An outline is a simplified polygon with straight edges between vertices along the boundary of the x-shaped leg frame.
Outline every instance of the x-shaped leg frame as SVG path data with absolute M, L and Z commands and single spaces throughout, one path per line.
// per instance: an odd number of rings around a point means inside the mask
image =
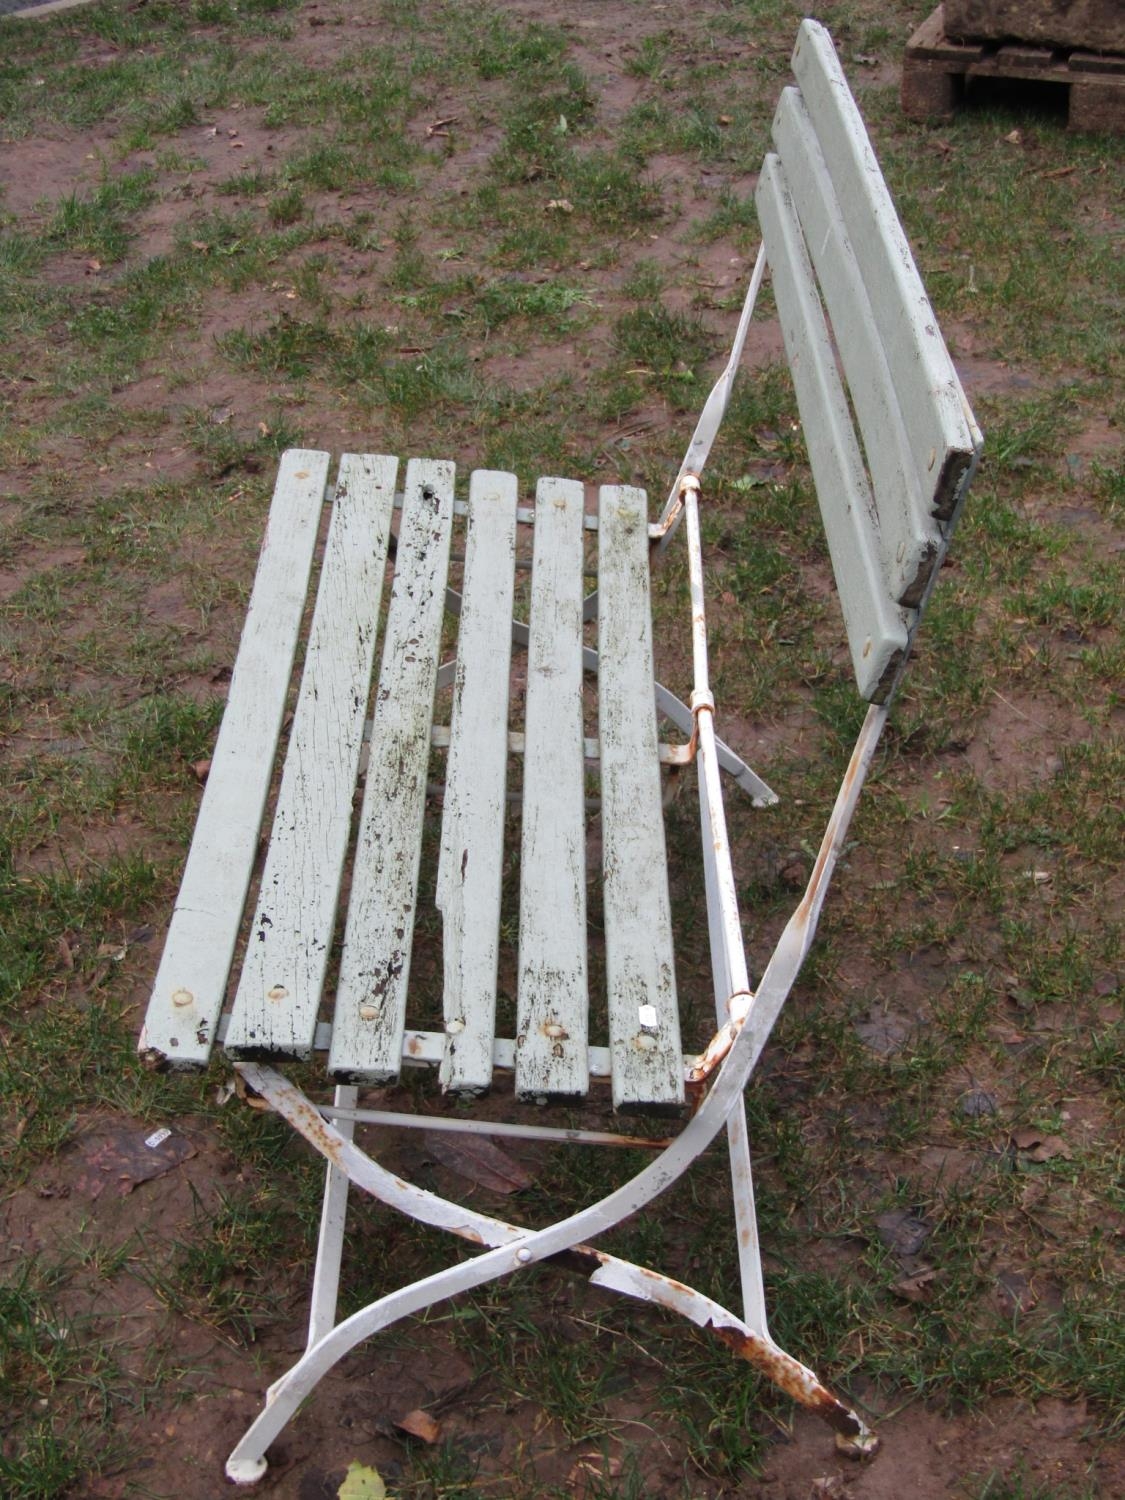
M 317 1276 L 334 1287 L 342 1238 L 343 1201 L 349 1181 L 414 1218 L 486 1248 L 475 1257 L 384 1296 L 334 1326 L 315 1311 L 309 1346 L 300 1360 L 269 1389 L 265 1408 L 230 1455 L 226 1474 L 236 1483 L 253 1484 L 266 1472 L 265 1451 L 325 1373 L 359 1342 L 394 1322 L 449 1297 L 553 1258 L 581 1269 L 594 1284 L 664 1306 L 704 1328 L 837 1430 L 837 1442 L 853 1455 L 873 1454 L 878 1441 L 860 1417 L 820 1383 L 815 1374 L 774 1343 L 754 1307 L 760 1303 L 760 1283 L 744 1287 L 749 1320 L 741 1319 L 702 1294 L 678 1282 L 595 1249 L 590 1242 L 670 1188 L 728 1123 L 735 1190 L 749 1189 L 749 1158 L 745 1137 L 742 1093 L 810 947 L 826 890 L 886 717 L 886 708 L 872 707 L 861 731 L 826 830 L 806 893 L 783 933 L 743 1017 L 727 1028 L 723 1059 L 700 1106 L 679 1135 L 635 1177 L 602 1200 L 541 1230 L 529 1230 L 470 1210 L 413 1185 L 387 1171 L 326 1120 L 317 1107 L 275 1070 L 249 1061 L 236 1065 L 246 1083 L 326 1157 L 329 1167 Z M 741 1193 L 740 1238 L 753 1223 L 752 1199 Z
M 705 1105 L 671 1146 L 634 1179 L 601 1202 L 543 1230 L 529 1231 L 459 1205 L 392 1175 L 326 1119 L 305 1095 L 275 1070 L 252 1062 L 237 1064 L 244 1081 L 329 1161 L 325 1204 L 349 1182 L 414 1218 L 489 1248 L 481 1254 L 381 1298 L 315 1337 L 300 1360 L 269 1389 L 265 1407 L 231 1454 L 225 1471 L 236 1484 L 254 1484 L 266 1472 L 265 1452 L 323 1376 L 358 1343 L 403 1317 L 423 1310 L 451 1296 L 550 1259 L 587 1275 L 592 1284 L 664 1306 L 703 1328 L 836 1428 L 839 1447 L 856 1455 L 871 1454 L 877 1441 L 860 1417 L 823 1386 L 814 1373 L 775 1344 L 772 1339 L 698 1291 L 650 1269 L 639 1267 L 590 1246 L 585 1240 L 623 1220 L 668 1187 L 707 1145 L 724 1121 Z M 322 1236 L 321 1254 L 336 1258 L 326 1272 L 333 1282 L 337 1276 L 341 1235 Z

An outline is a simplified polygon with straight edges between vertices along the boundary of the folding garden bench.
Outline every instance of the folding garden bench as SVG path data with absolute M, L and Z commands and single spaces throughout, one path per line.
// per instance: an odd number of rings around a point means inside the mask
M 230 1479 L 251 1484 L 266 1470 L 266 1449 L 326 1371 L 366 1336 L 454 1294 L 555 1258 L 599 1285 L 679 1312 L 827 1419 L 852 1452 L 870 1451 L 876 1441 L 861 1419 L 768 1335 L 742 1092 L 809 949 L 833 869 L 980 451 L 980 439 L 826 30 L 806 20 L 792 59 L 799 86 L 783 92 L 756 195 L 763 241 L 728 366 L 709 399 L 663 513 L 650 521 L 642 490 L 605 485 L 591 514 L 580 482 L 540 478 L 528 507 L 514 475 L 478 471 L 459 500 L 450 462 L 346 455 L 331 486 L 328 454 L 296 450 L 283 458 L 222 727 L 139 1046 L 155 1066 L 204 1067 L 217 1040 L 248 1087 L 327 1158 L 327 1179 L 306 1353 L 277 1382 L 226 1466 Z M 860 696 L 870 704 L 804 893 L 755 987 L 748 978 L 719 775 L 729 771 L 759 807 L 775 800 L 768 787 L 718 739 L 707 664 L 699 479 L 723 413 L 760 283 L 770 270 Z M 628 1184 L 536 1231 L 448 1201 L 389 1172 L 354 1142 L 357 1121 L 613 1144 L 622 1134 L 527 1123 L 527 1101 L 581 1101 L 609 1083 L 614 1110 L 680 1122 Z M 673 1279 L 599 1250 L 596 1239 L 673 1184 L 726 1128 L 743 1288 L 740 1315 Z M 685 1056 L 680 1031 L 662 812 L 661 764 L 695 760 L 717 1025 L 702 1053 Z M 335 1322 L 348 1185 L 467 1241 L 480 1252 Z M 686 706 L 654 681 L 648 567 L 681 526 L 688 553 L 694 689 Z M 408 989 L 420 867 L 435 847 L 424 839 L 432 757 L 442 762 L 436 895 L 443 931 L 442 976 L 431 1001 Z M 468 1109 L 405 1117 L 359 1107 L 359 1090 L 393 1083 L 407 1065 L 432 1065 L 443 1089 L 469 1101 L 490 1089 L 514 1098 L 510 1123 L 474 1119 Z M 264 865 L 255 865 L 324 505 L 331 513 Z M 596 774 L 600 807 L 605 961 L 591 962 L 587 931 L 587 790 Z M 326 1052 L 333 1103 L 314 1104 L 277 1066 Z M 529 622 L 515 622 L 517 530 L 533 529 Z M 518 855 L 518 953 L 502 952 L 501 888 Z M 525 712 L 510 713 L 511 643 L 527 654 Z M 584 726 L 584 674 L 597 682 L 597 737 Z M 585 547 L 597 550 L 597 591 L 584 598 Z M 510 801 L 520 802 L 519 837 L 505 846 Z M 687 744 L 658 744 L 658 722 L 670 722 Z M 235 953 L 242 959 L 228 1015 L 223 1014 Z M 452 620 L 458 622 L 455 659 L 442 662 Z M 433 721 L 451 688 L 448 726 Z M 382 663 L 371 687 L 379 631 Z

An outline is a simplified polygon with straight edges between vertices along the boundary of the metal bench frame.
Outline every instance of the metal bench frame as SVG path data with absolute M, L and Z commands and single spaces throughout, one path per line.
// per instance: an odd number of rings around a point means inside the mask
M 649 525 L 639 491 L 604 487 L 599 518 L 609 573 L 585 602 L 566 580 L 535 607 L 571 616 L 565 662 L 539 661 L 540 676 L 602 668 L 602 739 L 555 765 L 549 758 L 527 777 L 581 776 L 582 757 L 602 757 L 607 822 L 627 827 L 612 799 L 636 799 L 640 822 L 660 822 L 658 762 L 696 764 L 718 1030 L 701 1055 L 683 1058 L 663 951 L 669 915 L 645 908 L 632 916 L 653 924 L 652 955 L 634 933 L 621 941 L 646 974 L 610 981 L 610 1048 L 594 1048 L 551 1021 L 544 1051 L 523 1011 L 518 1038 L 498 1041 L 459 988 L 496 966 L 475 893 L 466 899 L 467 819 L 474 852 L 488 845 L 479 804 L 491 798 L 492 824 L 504 825 L 504 761 L 524 738 L 507 734 L 507 668 L 491 662 L 499 630 L 528 645 L 529 628 L 510 621 L 515 520 L 536 524 L 533 594 L 552 567 L 551 528 L 588 526 L 581 487 L 541 480 L 534 512 L 518 512 L 514 477 L 473 476 L 466 569 L 484 569 L 488 582 L 446 593 L 445 567 L 454 507 L 452 465 L 415 462 L 407 469 L 396 574 L 375 708 L 359 848 L 373 868 L 418 861 L 413 828 L 390 851 L 365 844 L 369 807 L 393 795 L 420 807 L 431 743 L 451 745 L 437 898 L 446 922 L 445 1032 L 378 1033 L 406 982 L 411 936 L 375 874 L 355 863 L 334 1030 L 318 1018 L 360 754 L 394 493 L 395 460 L 348 456 L 330 493 L 327 455 L 302 451 L 285 455 L 204 802 L 140 1043 L 155 1066 L 202 1066 L 221 1035 L 244 1084 L 326 1157 L 327 1173 L 306 1353 L 269 1390 L 265 1406 L 227 1461 L 229 1478 L 250 1485 L 264 1474 L 267 1448 L 324 1374 L 363 1338 L 453 1295 L 551 1259 L 587 1275 L 591 1283 L 677 1311 L 829 1421 L 848 1452 L 872 1453 L 877 1441 L 862 1419 L 768 1334 L 743 1091 L 812 943 L 828 885 L 980 451 L 979 437 L 826 30 L 806 20 L 792 60 L 800 87 L 783 92 L 756 197 L 764 236 L 728 364 L 707 403 L 661 516 Z M 758 775 L 717 739 L 708 671 L 700 518 L 701 475 L 724 412 L 765 269 L 770 270 L 860 693 L 870 703 L 804 893 L 755 987 L 746 964 L 719 775 L 726 769 L 761 807 L 777 799 Z M 354 1142 L 361 1121 L 654 1148 L 650 1164 L 605 1199 L 534 1231 L 458 1205 L 393 1175 Z M 742 1287 L 741 1317 L 673 1279 L 595 1249 L 596 1237 L 655 1199 L 727 1128 Z M 584 1094 L 590 1076 L 611 1075 L 617 1108 L 693 1109 L 673 1140 L 360 1109 L 359 1087 L 389 1079 L 410 1061 L 438 1065 L 444 1086 L 469 1095 L 486 1088 L 494 1068 L 513 1069 L 523 1096 Z M 480 1253 L 335 1321 L 349 1185 L 480 1248 Z M 617 645 L 647 631 L 647 553 L 659 553 L 683 524 L 689 563 L 695 688 L 686 706 L 656 683 L 655 708 L 692 737 L 689 746 L 655 748 L 655 714 L 627 729 L 619 746 L 608 723 L 639 672 L 652 682 L 650 648 Z M 323 499 L 334 498 L 317 605 L 262 886 L 290 926 L 310 933 L 286 982 L 269 984 L 275 942 L 260 896 L 231 1017 L 220 1020 L 270 783 Z M 495 703 L 473 710 L 474 679 L 503 679 L 504 708 L 488 752 L 468 765 L 457 714 L 496 715 Z M 316 1105 L 270 1064 L 281 1055 L 304 1059 L 331 1043 L 334 1104 Z M 299 814 L 310 784 L 336 776 L 338 763 L 352 778 L 314 827 Z M 436 665 L 443 613 L 463 613 L 459 662 Z M 524 818 L 524 868 L 549 868 L 567 852 L 531 833 Z M 454 685 L 452 736 L 431 729 L 435 687 Z M 532 962 L 551 946 L 552 934 L 527 911 L 520 923 Z M 597 652 L 581 647 L 581 621 L 600 613 L 605 626 Z M 397 700 L 399 677 L 414 679 L 425 722 Z M 663 904 L 657 883 L 627 888 L 623 902 Z M 529 676 L 551 642 L 532 621 Z M 537 1024 L 555 1013 L 541 985 L 530 1014 Z M 327 771 L 318 737 L 325 721 L 335 726 Z M 673 1049 L 671 1075 L 644 1058 Z M 620 581 L 640 557 L 634 599 Z M 399 834 L 383 822 L 378 837 L 390 847 Z

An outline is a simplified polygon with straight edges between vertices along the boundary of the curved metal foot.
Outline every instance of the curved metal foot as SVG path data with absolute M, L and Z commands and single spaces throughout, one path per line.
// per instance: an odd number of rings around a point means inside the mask
M 236 1485 L 247 1487 L 258 1483 L 267 1471 L 268 1465 L 264 1458 L 250 1459 L 239 1459 L 235 1455 L 240 1450 L 236 1449 L 226 1464 L 225 1470 L 227 1478 Z
M 290 1124 L 358 1186 L 416 1218 L 493 1249 L 390 1294 L 361 1309 L 309 1347 L 303 1357 L 270 1387 L 267 1405 L 232 1454 L 228 1468 L 257 1463 L 308 1394 L 333 1365 L 360 1342 L 403 1317 L 550 1257 L 582 1273 L 594 1284 L 667 1308 L 706 1330 L 802 1404 L 815 1411 L 854 1445 L 868 1442 L 872 1437 L 862 1420 L 822 1385 L 813 1372 L 709 1297 L 679 1282 L 578 1242 L 582 1232 L 607 1227 L 659 1193 L 675 1176 L 648 1170 L 605 1200 L 545 1229 L 529 1231 L 453 1203 L 390 1174 L 322 1118 L 300 1091 L 271 1069 L 243 1062 L 238 1071 Z M 681 1151 L 689 1161 L 722 1121 L 713 1115 L 685 1153 L 681 1138 L 664 1156 Z M 636 1191 L 643 1178 L 647 1191 Z
M 836 1449 L 842 1456 L 857 1460 L 865 1460 L 873 1458 L 881 1446 L 881 1441 L 876 1433 L 861 1422 L 861 1431 L 854 1436 L 841 1432 L 837 1432 L 835 1440 Z

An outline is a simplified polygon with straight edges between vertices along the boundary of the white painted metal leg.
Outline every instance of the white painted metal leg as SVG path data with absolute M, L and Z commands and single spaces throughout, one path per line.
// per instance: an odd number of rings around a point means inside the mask
M 716 736 L 715 744 L 719 764 L 751 798 L 754 807 L 764 807 L 776 804 L 779 798 L 754 770 L 721 740 Z M 690 736 L 695 726 L 691 709 L 661 684 L 656 683 L 655 692 L 658 712 L 675 724 L 685 735 Z
M 271 1389 L 268 1404 L 231 1455 L 226 1472 L 237 1483 L 251 1483 L 264 1472 L 264 1452 L 317 1381 L 354 1344 L 395 1319 L 520 1268 L 565 1252 L 592 1257 L 623 1283 L 635 1275 L 652 1280 L 651 1300 L 676 1300 L 676 1285 L 649 1272 L 617 1265 L 585 1243 L 650 1202 L 678 1180 L 742 1103 L 743 1090 L 811 945 L 826 891 L 888 712 L 873 705 L 865 719 L 830 818 L 803 898 L 780 938 L 743 1021 L 733 1031 L 727 1052 L 697 1113 L 665 1151 L 627 1183 L 597 1203 L 540 1231 L 522 1231 L 441 1199 L 390 1174 L 323 1120 L 302 1094 L 273 1071 L 253 1063 L 237 1064 L 246 1081 L 352 1181 L 417 1219 L 451 1231 L 477 1243 L 504 1242 L 475 1258 L 395 1293 L 346 1320 L 323 1338 Z M 782 1388 L 827 1419 L 852 1451 L 872 1453 L 877 1442 L 859 1417 L 836 1399 L 802 1366 L 729 1314 L 713 1325 L 720 1340 L 770 1375 Z M 708 732 L 710 715 L 702 715 L 701 758 L 708 777 L 714 774 L 714 738 Z M 697 1294 L 684 1287 L 681 1296 L 694 1306 Z M 725 945 L 733 980 L 732 946 Z
M 681 515 L 679 508 L 681 482 L 686 474 L 701 475 L 725 414 L 736 374 L 742 358 L 745 342 L 766 268 L 765 246 L 761 245 L 758 252 L 727 364 L 708 397 L 657 526 L 660 535 L 659 546 L 663 551 L 673 535 Z
M 738 1241 L 741 1286 L 744 1318 L 747 1326 L 764 1339 L 769 1339 L 759 1237 L 756 1216 L 745 1108 L 741 1103 L 732 1112 L 727 1125 L 730 1166 L 736 1230 Z
M 751 1058 L 739 1036 L 699 1111 L 665 1152 L 628 1183 L 594 1205 L 540 1231 L 527 1231 L 489 1218 L 416 1187 L 386 1171 L 321 1118 L 300 1092 L 272 1070 L 250 1063 L 238 1064 L 246 1081 L 352 1181 L 415 1218 L 496 1248 L 387 1296 L 344 1321 L 317 1343 L 270 1390 L 266 1407 L 231 1454 L 226 1473 L 238 1483 L 251 1483 L 264 1472 L 264 1452 L 318 1381 L 356 1343 L 403 1316 L 565 1251 L 590 1261 L 591 1272 L 604 1270 L 621 1280 L 651 1283 L 645 1297 L 673 1306 L 677 1298 L 695 1307 L 696 1294 L 653 1273 L 620 1263 L 582 1243 L 618 1223 L 671 1186 L 706 1147 L 740 1099 L 743 1086 L 760 1046 Z M 866 1425 L 825 1389 L 806 1368 L 713 1303 L 714 1310 L 693 1320 L 712 1323 L 720 1340 L 762 1369 L 797 1399 L 817 1410 L 852 1441 L 868 1442 Z
M 343 1243 L 346 1221 L 349 1180 L 346 1172 L 330 1162 L 327 1166 L 317 1256 L 313 1282 L 307 1347 L 311 1347 L 320 1341 L 335 1324 Z M 336 1088 L 334 1101 L 337 1108 L 355 1110 L 358 1100 L 358 1088 L 342 1085 Z M 344 1117 L 339 1123 L 340 1134 L 350 1141 L 354 1138 L 355 1120 Z

